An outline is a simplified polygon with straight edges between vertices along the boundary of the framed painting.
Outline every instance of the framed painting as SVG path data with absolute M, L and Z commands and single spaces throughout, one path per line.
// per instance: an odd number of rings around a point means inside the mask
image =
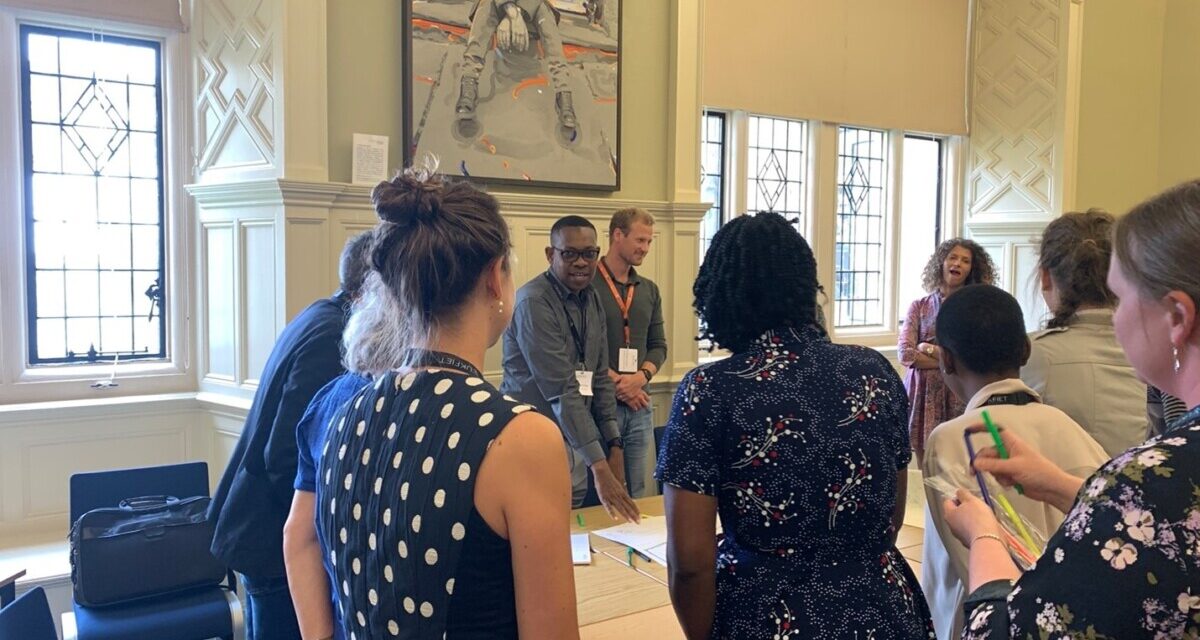
M 433 155 L 442 173 L 471 177 L 485 183 L 515 183 L 599 190 L 618 190 L 620 183 L 620 132 L 621 0 L 403 0 L 405 93 L 404 118 L 406 164 Z

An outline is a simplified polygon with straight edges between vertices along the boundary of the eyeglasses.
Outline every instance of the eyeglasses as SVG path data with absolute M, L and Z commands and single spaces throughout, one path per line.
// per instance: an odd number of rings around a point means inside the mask
M 597 260 L 600 254 L 600 250 L 596 248 L 592 248 L 584 250 L 565 249 L 561 249 L 557 247 L 552 247 L 553 250 L 557 251 L 566 262 L 573 262 L 582 257 L 586 261 L 591 262 Z

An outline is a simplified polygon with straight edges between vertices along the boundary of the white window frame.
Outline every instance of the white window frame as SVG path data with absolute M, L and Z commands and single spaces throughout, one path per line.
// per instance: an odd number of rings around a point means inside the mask
M 806 208 L 804 236 L 812 248 L 817 262 L 819 282 L 825 287 L 827 298 L 824 308 L 826 324 L 834 341 L 856 343 L 885 350 L 895 348 L 898 340 L 898 326 L 910 301 L 899 300 L 899 283 L 897 279 L 900 252 L 898 231 L 901 225 L 903 146 L 906 133 L 942 139 L 943 167 L 941 225 L 943 238 L 956 237 L 962 228 L 962 183 L 965 137 L 899 129 L 885 129 L 852 123 L 836 123 L 803 119 L 807 126 L 808 181 L 805 186 Z M 838 192 L 838 126 L 860 127 L 886 133 L 887 168 L 883 295 L 884 309 L 882 325 L 838 328 L 834 326 L 834 282 Z M 788 118 L 780 115 L 704 106 L 704 111 L 721 111 L 727 116 L 725 222 L 746 212 L 748 165 L 748 122 L 751 115 L 776 118 Z
M 7 212 L 0 217 L 0 324 L 6 328 L 0 335 L 0 404 L 96 398 L 195 390 L 195 382 L 190 363 L 194 347 L 190 274 L 192 213 L 183 185 L 190 182 L 192 163 L 188 139 L 191 116 L 190 46 L 187 32 L 37 11 L 0 8 L 0 86 L 16 89 L 0 94 L 0 211 Z M 22 121 L 20 69 L 20 26 L 25 24 L 81 31 L 93 31 L 157 41 L 162 50 L 163 123 L 164 262 L 167 293 L 167 359 L 116 364 L 29 365 L 24 240 L 24 199 Z M 114 374 L 119 387 L 93 388 L 91 383 Z

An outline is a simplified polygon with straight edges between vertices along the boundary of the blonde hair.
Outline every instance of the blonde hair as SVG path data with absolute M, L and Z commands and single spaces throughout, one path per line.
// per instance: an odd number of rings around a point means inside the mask
M 652 214 L 641 208 L 635 207 L 629 207 L 615 212 L 610 220 L 609 231 L 610 238 L 619 228 L 623 233 L 628 234 L 631 226 L 634 222 L 639 222 L 651 226 L 655 225 L 655 220 Z

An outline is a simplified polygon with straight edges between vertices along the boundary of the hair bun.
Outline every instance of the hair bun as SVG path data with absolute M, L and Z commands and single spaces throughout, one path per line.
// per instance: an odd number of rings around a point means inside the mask
M 419 222 L 428 222 L 434 219 L 441 210 L 442 182 L 435 177 L 422 178 L 403 171 L 390 181 L 381 182 L 372 190 L 372 201 L 381 220 L 403 226 Z

